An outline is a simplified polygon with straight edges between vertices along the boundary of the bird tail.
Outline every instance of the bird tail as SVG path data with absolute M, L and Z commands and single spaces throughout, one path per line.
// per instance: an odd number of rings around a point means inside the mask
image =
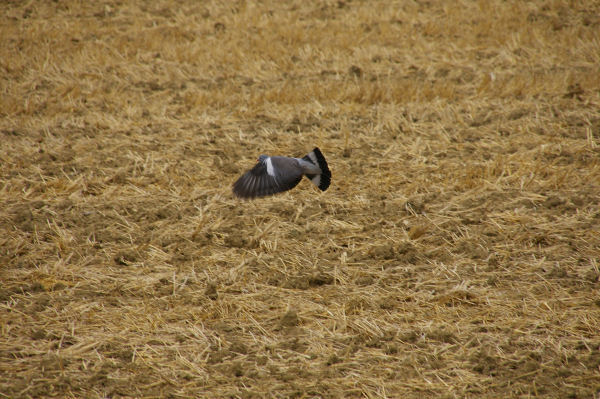
M 303 160 L 307 161 L 317 166 L 321 169 L 321 174 L 306 174 L 307 178 L 321 190 L 324 191 L 329 187 L 331 179 L 331 173 L 328 167 L 327 161 L 325 159 L 319 148 L 315 147 L 314 149 L 303 158 Z

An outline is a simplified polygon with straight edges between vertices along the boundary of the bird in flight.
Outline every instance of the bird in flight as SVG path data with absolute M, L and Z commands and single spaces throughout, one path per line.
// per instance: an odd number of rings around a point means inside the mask
M 305 176 L 323 192 L 330 186 L 331 174 L 326 161 L 319 148 L 315 149 L 302 158 L 260 155 L 255 166 L 240 177 L 233 185 L 233 192 L 235 196 L 246 199 L 268 196 L 294 188 Z

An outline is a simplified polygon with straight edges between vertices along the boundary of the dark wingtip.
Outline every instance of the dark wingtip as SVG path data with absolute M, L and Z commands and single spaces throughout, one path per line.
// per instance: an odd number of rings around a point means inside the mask
M 325 191 L 329 186 L 331 182 L 331 171 L 330 171 L 326 160 L 319 148 L 315 147 L 313 151 L 317 159 L 318 164 L 322 172 L 319 186 L 318 186 L 320 190 Z
M 242 199 L 253 199 L 255 196 L 253 192 L 249 190 L 245 186 L 245 180 L 247 177 L 246 175 L 242 175 L 232 186 L 232 191 L 235 197 Z

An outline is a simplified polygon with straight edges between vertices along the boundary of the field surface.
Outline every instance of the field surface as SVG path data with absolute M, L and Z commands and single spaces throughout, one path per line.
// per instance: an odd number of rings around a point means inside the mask
M 91 398 L 600 398 L 600 4 L 596 1 L 235 1 L 37 1 L 0 2 L 0 398 L 80 397 Z M 330 190 L 321 193 L 306 178 L 291 192 L 255 201 L 234 199 L 230 185 L 263 154 L 302 156 L 317 145 L 325 154 L 333 175 Z

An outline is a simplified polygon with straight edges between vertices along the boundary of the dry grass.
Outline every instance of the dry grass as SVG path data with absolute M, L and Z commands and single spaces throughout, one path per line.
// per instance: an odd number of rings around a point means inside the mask
M 368 2 L 349 1 L 289 2 L 8 2 L 1 3 L 0 40 L 0 397 L 323 397 L 544 397 L 599 398 L 600 384 L 600 7 L 596 1 L 442 1 Z M 302 156 L 316 144 L 325 152 L 334 175 L 331 189 L 320 194 L 306 181 L 290 193 L 254 202 L 240 202 L 231 197 L 230 184 L 262 153 Z

